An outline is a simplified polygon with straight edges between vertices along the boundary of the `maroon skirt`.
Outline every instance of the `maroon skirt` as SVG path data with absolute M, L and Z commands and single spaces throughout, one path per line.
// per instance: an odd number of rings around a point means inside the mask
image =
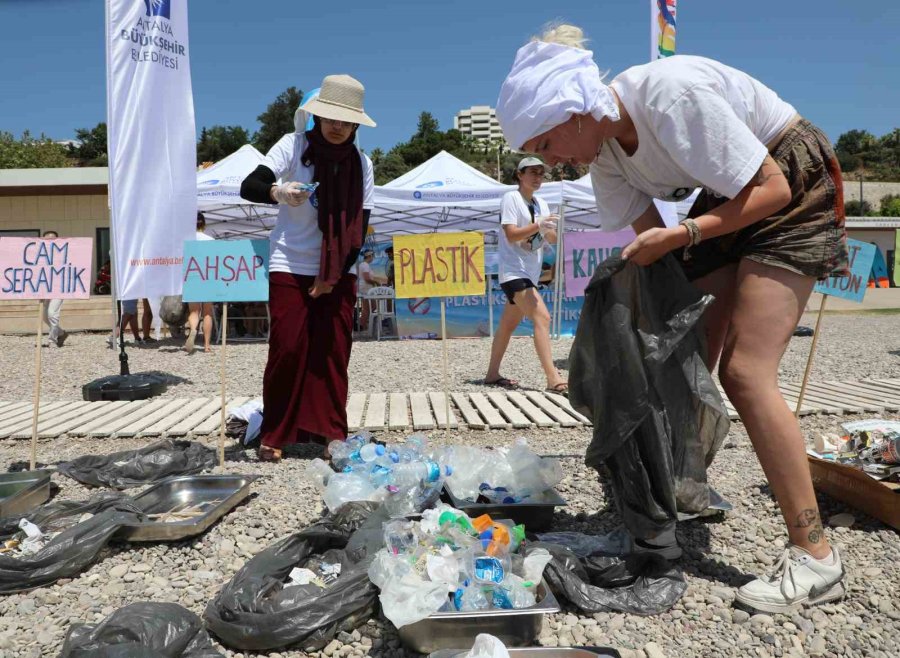
M 270 305 L 271 323 L 268 359 L 264 375 L 263 394 L 264 413 L 261 433 L 263 445 L 277 448 L 300 441 L 323 443 L 347 437 L 346 405 L 348 393 L 348 365 L 351 351 L 356 277 L 346 273 L 331 292 L 314 299 L 308 295 L 316 277 L 274 272 L 270 274 Z

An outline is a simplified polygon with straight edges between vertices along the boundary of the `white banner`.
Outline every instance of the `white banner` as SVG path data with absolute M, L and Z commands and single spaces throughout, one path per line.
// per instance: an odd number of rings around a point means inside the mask
M 651 51 L 650 60 L 652 61 L 670 56 L 675 53 L 676 19 L 676 6 L 677 0 L 650 0 L 651 8 Z
M 106 0 L 107 38 L 107 107 L 109 163 L 109 190 L 117 299 L 154 298 L 181 293 L 183 241 L 194 238 L 197 205 L 196 136 L 189 61 L 187 0 Z

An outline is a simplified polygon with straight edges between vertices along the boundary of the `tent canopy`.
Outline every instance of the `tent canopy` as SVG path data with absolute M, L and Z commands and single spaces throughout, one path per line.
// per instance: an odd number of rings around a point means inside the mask
M 207 223 L 207 233 L 218 239 L 238 239 L 267 238 L 278 212 L 276 206 L 252 203 L 240 197 L 240 187 L 243 180 L 264 161 L 264 156 L 251 145 L 247 144 L 212 166 L 197 172 L 198 210 L 204 213 Z

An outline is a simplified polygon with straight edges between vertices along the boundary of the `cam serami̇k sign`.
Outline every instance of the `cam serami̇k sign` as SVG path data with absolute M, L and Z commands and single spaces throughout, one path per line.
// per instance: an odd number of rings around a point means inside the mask
M 484 236 L 477 232 L 459 232 L 455 233 L 435 233 L 395 237 L 393 241 L 395 262 L 395 294 L 396 298 L 441 297 L 485 294 Z
M 70 238 L 42 239 L 22 237 L 0 237 L 0 299 L 87 299 L 90 295 L 91 288 L 92 238 Z

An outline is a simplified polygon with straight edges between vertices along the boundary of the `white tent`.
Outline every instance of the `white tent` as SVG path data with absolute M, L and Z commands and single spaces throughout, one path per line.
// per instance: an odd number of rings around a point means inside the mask
M 498 214 L 503 194 L 516 188 L 496 181 L 445 151 L 441 151 L 426 162 L 396 179 L 375 189 L 375 208 L 369 222 L 376 234 L 418 233 L 441 231 L 476 230 L 497 230 L 499 223 Z
M 237 239 L 266 238 L 274 225 L 277 214 L 277 206 L 252 203 L 240 197 L 241 181 L 264 161 L 264 156 L 249 143 L 210 167 L 197 173 L 198 210 L 204 213 L 207 223 L 207 233 L 218 239 Z

